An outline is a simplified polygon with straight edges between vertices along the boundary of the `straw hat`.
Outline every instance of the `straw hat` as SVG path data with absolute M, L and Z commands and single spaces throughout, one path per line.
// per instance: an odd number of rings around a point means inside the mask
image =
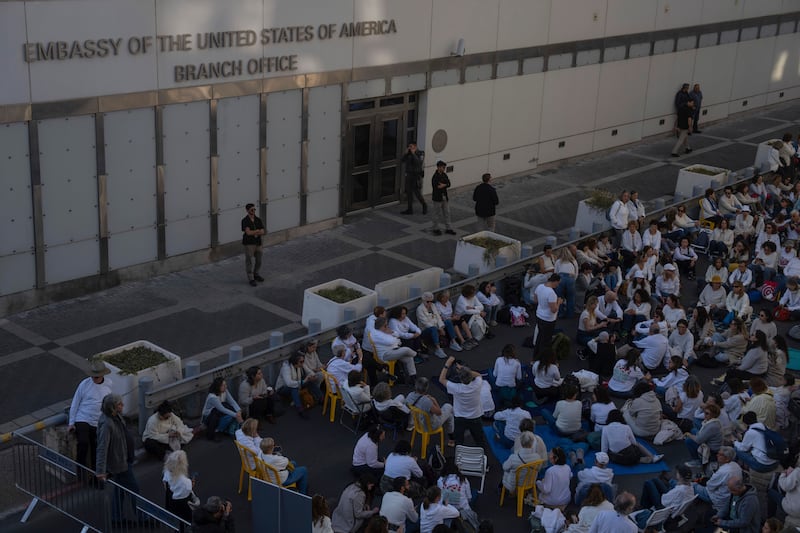
M 101 358 L 95 358 L 90 361 L 90 365 L 88 373 L 90 377 L 101 377 L 107 375 L 112 371 L 105 364 Z

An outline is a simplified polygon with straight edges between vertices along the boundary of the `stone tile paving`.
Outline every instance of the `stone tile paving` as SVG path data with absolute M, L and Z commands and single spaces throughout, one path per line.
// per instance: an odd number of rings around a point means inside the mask
M 705 127 L 703 127 L 701 121 L 701 131 L 705 134 L 732 139 L 737 139 L 764 130 L 773 129 L 779 124 L 774 120 L 767 118 L 749 116 L 745 118 L 738 117 Z
M 0 328 L 0 357 L 12 354 L 19 351 L 29 348 L 33 345 L 11 333 L 4 329 Z
M 612 152 L 601 156 L 582 159 L 559 166 L 559 168 L 546 170 L 538 173 L 551 179 L 557 187 L 563 188 L 568 184 L 582 185 L 597 179 L 632 170 L 649 162 L 633 153 L 619 152 Z
M 732 170 L 738 170 L 748 166 L 752 166 L 755 160 L 757 147 L 749 144 L 738 143 L 734 143 L 716 148 L 712 151 L 701 153 L 693 153 L 680 159 L 681 165 L 692 165 L 698 163 L 715 166 Z
M 47 406 L 71 397 L 77 384 L 87 376 L 83 371 L 55 356 L 48 353 L 43 353 L 3 366 L 0 372 L 0 387 L 3 391 L 2 406 L 2 422 L 10 421 Z

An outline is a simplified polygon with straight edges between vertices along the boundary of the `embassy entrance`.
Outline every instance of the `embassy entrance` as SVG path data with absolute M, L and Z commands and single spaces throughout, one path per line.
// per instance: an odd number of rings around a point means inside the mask
M 417 122 L 417 93 L 410 93 L 403 95 L 347 102 L 345 118 L 346 129 L 343 146 L 344 176 L 344 211 L 348 212 L 398 201 L 403 187 L 402 165 L 401 160 L 408 142 L 416 138 Z

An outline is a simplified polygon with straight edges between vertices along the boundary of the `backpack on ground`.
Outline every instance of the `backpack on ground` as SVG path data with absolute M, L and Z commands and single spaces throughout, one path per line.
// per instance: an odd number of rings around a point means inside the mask
M 785 440 L 779 433 L 769 429 L 752 428 L 762 433 L 764 437 L 767 457 L 774 460 L 783 461 L 788 455 L 788 448 Z

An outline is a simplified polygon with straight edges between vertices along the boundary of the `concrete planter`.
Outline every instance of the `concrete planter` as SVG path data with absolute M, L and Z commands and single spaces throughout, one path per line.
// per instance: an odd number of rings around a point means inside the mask
M 381 282 L 375 285 L 375 291 L 379 300 L 385 299 L 391 305 L 416 297 L 410 293 L 410 289 L 414 287 L 419 289 L 420 293 L 427 291 L 435 292 L 439 287 L 440 280 L 443 269 L 439 267 L 433 267 Z
M 485 254 L 486 249 L 471 243 L 467 241 L 476 238 L 483 237 L 487 237 L 502 241 L 508 242 L 508 245 L 501 248 L 498 252 L 497 257 L 505 257 L 507 264 L 519 260 L 521 256 L 521 245 L 520 241 L 498 234 L 488 231 L 483 231 L 463 237 L 458 241 L 455 256 L 453 270 L 459 273 L 469 275 L 469 266 L 474 264 L 478 266 L 480 275 L 481 274 L 495 270 L 495 260 L 491 260 L 487 261 Z
M 727 169 L 698 164 L 680 169 L 675 191 L 675 195 L 679 194 L 686 198 L 690 198 L 696 196 L 694 188 L 699 186 L 703 191 L 712 186 L 712 181 L 716 181 L 721 185 L 726 183 L 726 178 L 729 170 Z M 714 172 L 714 175 L 710 175 L 698 173 L 691 170 L 696 168 L 700 168 Z
M 610 221 L 606 219 L 606 214 L 605 210 L 600 210 L 588 205 L 586 199 L 579 202 L 574 226 L 583 234 L 589 234 L 610 229 L 611 225 Z
M 97 354 L 102 358 L 136 347 L 143 347 L 162 354 L 169 360 L 157 366 L 150 367 L 133 374 L 121 374 L 121 370 L 109 362 L 105 363 L 111 371 L 109 375 L 112 393 L 122 396 L 124 404 L 122 416 L 133 417 L 138 416 L 138 383 L 140 378 L 149 377 L 153 379 L 153 386 L 156 388 L 182 379 L 182 365 L 180 357 L 162 348 L 147 341 L 140 340 Z M 150 412 L 144 415 L 149 416 Z
M 335 327 L 345 321 L 344 310 L 349 307 L 355 309 L 356 317 L 364 316 L 372 312 L 377 303 L 377 295 L 375 291 L 345 279 L 336 279 L 304 290 L 303 308 L 301 321 L 304 326 L 308 327 L 311 319 L 319 319 L 323 330 Z M 340 304 L 318 295 L 318 291 L 324 289 L 332 289 L 339 286 L 343 286 L 360 292 L 365 296 Z
M 758 144 L 756 157 L 753 165 L 756 170 L 761 173 L 770 171 L 775 172 L 779 165 L 779 152 L 770 145 L 773 143 L 782 141 L 779 139 L 771 139 Z

